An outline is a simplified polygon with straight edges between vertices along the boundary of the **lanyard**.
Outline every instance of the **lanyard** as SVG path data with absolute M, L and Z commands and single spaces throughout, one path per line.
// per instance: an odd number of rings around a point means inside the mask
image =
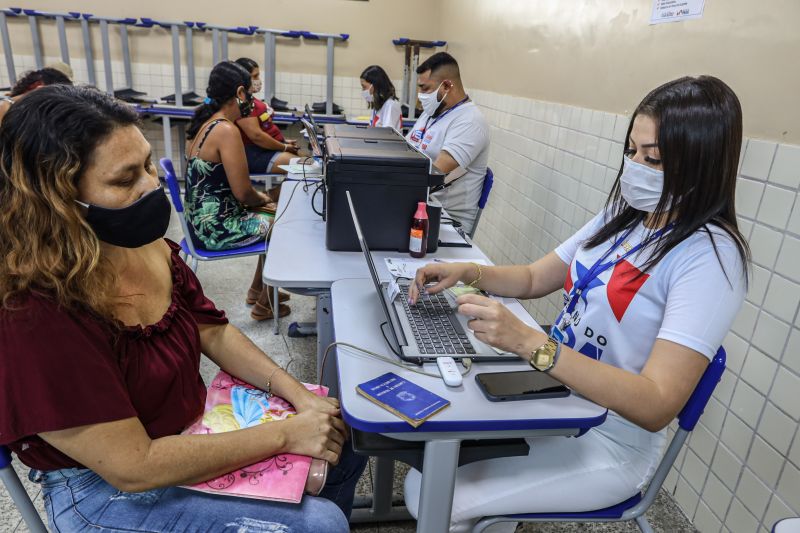
M 437 117 L 430 117 L 426 120 L 425 126 L 421 129 L 420 135 L 423 136 L 429 127 L 429 121 L 433 118 L 433 122 L 430 127 L 432 127 L 442 118 L 449 113 L 468 101 L 470 96 L 465 96 L 465 98 L 460 101 L 452 107 L 448 109 L 443 113 Z
M 660 237 L 673 228 L 672 223 L 657 231 L 616 259 L 603 263 L 613 251 L 629 237 L 634 228 L 629 229 L 622 237 L 618 239 L 606 253 L 591 267 L 587 273 L 576 281 L 571 296 L 564 313 L 565 318 L 572 315 L 579 299 L 582 293 L 589 284 L 602 273 L 641 249 Z

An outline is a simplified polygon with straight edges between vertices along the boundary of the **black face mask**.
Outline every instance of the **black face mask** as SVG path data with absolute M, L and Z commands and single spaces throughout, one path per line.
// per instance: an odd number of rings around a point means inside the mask
M 78 202 L 88 208 L 86 220 L 100 240 L 112 245 L 128 248 L 136 248 L 152 242 L 164 236 L 168 228 L 171 210 L 169 202 L 161 185 L 130 205 L 123 208 L 114 209 Z

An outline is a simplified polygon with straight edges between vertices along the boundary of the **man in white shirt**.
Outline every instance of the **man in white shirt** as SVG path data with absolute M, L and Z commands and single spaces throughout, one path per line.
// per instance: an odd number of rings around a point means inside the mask
M 478 108 L 465 93 L 457 61 L 447 52 L 439 52 L 429 58 L 418 67 L 418 97 L 423 107 L 423 112 L 407 136 L 408 141 L 429 156 L 436 167 L 447 175 L 444 188 L 433 195 L 454 219 L 460 222 L 466 232 L 471 231 L 478 211 L 478 202 L 487 168 L 490 137 L 488 124 Z

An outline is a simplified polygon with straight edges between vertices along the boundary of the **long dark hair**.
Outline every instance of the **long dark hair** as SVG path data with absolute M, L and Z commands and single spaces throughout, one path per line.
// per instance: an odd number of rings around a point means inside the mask
M 251 77 L 248 71 L 240 65 L 231 61 L 223 61 L 216 65 L 211 71 L 206 91 L 208 103 L 204 103 L 197 107 L 195 111 L 186 133 L 187 139 L 191 140 L 196 136 L 201 126 L 226 103 L 235 97 L 239 87 L 243 87 L 247 93 L 251 85 Z
M 719 255 L 714 237 L 708 226 L 717 226 L 730 235 L 739 251 L 744 271 L 748 271 L 750 252 L 747 242 L 739 231 L 735 214 L 735 186 L 742 139 L 742 115 L 740 102 L 730 87 L 713 76 L 682 77 L 666 83 L 650 92 L 637 107 L 631 118 L 624 143 L 625 151 L 629 150 L 630 136 L 635 118 L 639 115 L 648 116 L 656 122 L 658 130 L 657 141 L 664 172 L 664 186 L 660 200 L 653 214 L 656 221 L 668 212 L 674 223 L 673 229 L 659 238 L 649 259 L 644 265 L 643 272 L 647 271 L 676 246 L 700 228 L 708 234 L 718 259 Z M 589 249 L 602 245 L 619 233 L 642 222 L 649 213 L 637 210 L 627 204 L 621 194 L 620 178 L 623 168 L 622 163 L 616 181 L 606 202 L 606 207 L 611 219 L 584 244 Z
M 364 69 L 359 78 L 373 85 L 373 100 L 369 106 L 374 109 L 380 110 L 388 99 L 396 99 L 396 94 L 395 87 L 382 67 L 375 65 L 371 65 Z
M 0 301 L 5 309 L 13 308 L 17 296 L 35 292 L 45 295 L 66 309 L 89 309 L 106 318 L 111 319 L 114 278 L 112 265 L 102 256 L 99 241 L 75 201 L 78 197 L 78 184 L 95 151 L 116 129 L 140 124 L 138 114 L 132 107 L 96 89 L 58 84 L 42 88 L 32 92 L 9 109 L 0 128 L 0 226 Z
M 253 70 L 259 67 L 258 63 L 252 59 L 246 57 L 242 57 L 235 60 L 235 63 L 243 67 L 248 73 L 252 74 Z
M 26 73 L 18 80 L 9 92 L 9 96 L 13 97 L 25 94 L 34 88 L 38 83 L 44 86 L 58 84 L 72 85 L 72 81 L 63 73 L 53 68 L 43 68 L 38 70 L 33 70 Z

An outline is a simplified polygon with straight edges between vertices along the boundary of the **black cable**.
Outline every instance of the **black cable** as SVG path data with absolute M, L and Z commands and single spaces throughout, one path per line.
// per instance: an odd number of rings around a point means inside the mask
M 311 205 L 312 209 L 316 214 L 322 218 L 324 218 L 324 213 L 318 210 L 315 205 L 315 199 L 317 194 L 320 190 L 324 189 L 324 182 L 319 182 L 316 187 L 312 194 L 311 201 Z
M 395 348 L 389 340 L 385 332 L 384 327 L 389 325 L 386 321 L 385 321 L 380 324 L 380 329 L 384 339 L 386 343 L 390 348 L 393 353 L 398 357 L 400 357 L 400 355 L 395 349 Z
M 385 321 L 381 323 L 380 328 L 383 337 L 386 343 L 390 348 L 390 349 L 396 356 L 402 360 L 408 361 L 408 359 L 403 359 L 402 355 L 395 350 L 395 348 L 389 340 L 384 329 L 385 326 L 388 326 L 388 323 Z M 423 362 L 422 358 L 418 358 L 414 361 L 418 365 L 422 366 Z
M 443 221 L 449 221 L 451 225 L 455 228 L 459 228 L 463 226 L 461 222 L 450 217 L 447 217 L 443 216 L 441 217 L 440 218 L 440 224 L 442 220 Z

